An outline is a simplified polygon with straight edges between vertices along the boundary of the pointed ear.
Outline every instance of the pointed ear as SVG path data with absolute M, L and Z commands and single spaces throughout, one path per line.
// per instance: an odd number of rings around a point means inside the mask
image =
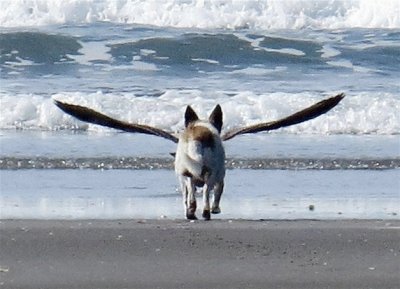
M 222 110 L 219 104 L 214 108 L 209 118 L 209 122 L 217 129 L 219 133 L 221 132 L 223 124 L 223 115 Z
M 187 106 L 185 114 L 185 127 L 187 127 L 190 123 L 195 121 L 199 119 L 197 115 L 193 109 L 189 106 Z

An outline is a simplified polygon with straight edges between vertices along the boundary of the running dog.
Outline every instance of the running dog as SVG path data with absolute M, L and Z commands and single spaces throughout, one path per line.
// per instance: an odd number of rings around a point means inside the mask
M 169 132 L 153 127 L 141 124 L 129 123 L 112 118 L 91 109 L 81 106 L 69 104 L 57 100 L 53 100 L 60 109 L 82 121 L 117 129 L 128 132 L 155 135 L 177 143 L 177 148 L 175 156 L 175 171 L 180 181 L 183 198 L 186 219 L 196 219 L 196 188 L 202 188 L 203 194 L 203 208 L 202 217 L 206 220 L 210 220 L 211 214 L 217 214 L 221 212 L 219 205 L 224 186 L 225 168 L 225 154 L 223 142 L 231 139 L 239 135 L 273 130 L 301 123 L 319 116 L 327 112 L 337 105 L 344 97 L 343 93 L 333 96 L 289 116 L 275 121 L 265 122 L 245 127 L 234 129 L 221 134 L 223 123 L 223 114 L 220 105 L 216 106 L 207 120 L 200 120 L 197 114 L 191 107 L 187 106 L 184 117 L 185 128 L 179 137 Z M 210 207 L 210 191 L 214 192 L 213 205 Z

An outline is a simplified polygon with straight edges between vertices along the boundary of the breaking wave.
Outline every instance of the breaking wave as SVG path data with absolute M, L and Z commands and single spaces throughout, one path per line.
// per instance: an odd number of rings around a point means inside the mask
M 313 93 L 275 93 L 257 94 L 253 92 L 245 91 L 232 94 L 221 91 L 211 95 L 207 92 L 196 90 L 166 90 L 156 97 L 145 97 L 137 96 L 133 93 L 118 94 L 73 92 L 59 93 L 48 96 L 29 94 L 20 94 L 0 93 L 0 129 L 61 130 L 110 131 L 106 128 L 81 122 L 65 114 L 53 104 L 53 98 L 70 103 L 89 107 L 121 120 L 155 126 L 173 132 L 177 132 L 183 128 L 183 116 L 186 105 L 191 104 L 201 117 L 206 117 L 216 103 L 220 104 L 224 112 L 224 128 L 228 129 L 260 122 L 275 120 L 293 113 L 320 100 L 324 97 Z M 360 134 L 395 135 L 400 134 L 400 100 L 395 94 L 374 92 L 365 92 L 354 95 L 347 95 L 340 105 L 325 115 L 311 121 L 279 130 L 278 133 L 301 134 Z
M 176 27 L 180 28 L 233 29 L 249 28 L 254 29 L 296 29 L 303 28 L 326 29 L 351 28 L 400 28 L 400 3 L 396 0 L 382 0 L 378 1 L 370 0 L 295 0 L 291 1 L 269 0 L 262 1 L 210 0 L 169 0 L 165 1 L 151 0 L 53 0 L 5 0 L 0 2 L 0 27 L 18 27 L 69 24 L 84 24 L 98 22 L 105 22 Z

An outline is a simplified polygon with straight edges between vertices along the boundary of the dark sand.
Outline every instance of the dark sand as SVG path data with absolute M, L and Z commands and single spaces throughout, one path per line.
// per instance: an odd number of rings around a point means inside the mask
M 0 224 L 0 288 L 175 288 L 344 288 L 348 289 L 363 288 L 400 288 L 400 221 L 364 221 L 360 220 L 340 221 L 264 221 L 216 220 L 208 222 L 200 221 L 195 222 L 163 220 L 61 221 L 3 220 Z

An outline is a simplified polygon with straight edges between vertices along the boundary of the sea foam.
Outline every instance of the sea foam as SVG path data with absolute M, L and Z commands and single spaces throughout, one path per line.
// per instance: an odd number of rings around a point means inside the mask
M 262 1 L 210 0 L 168 0 L 164 1 L 152 0 L 39 0 L 2 0 L 0 4 L 0 26 L 9 27 L 40 26 L 58 24 L 82 24 L 103 21 L 117 23 L 177 27 L 181 28 L 232 29 L 250 28 L 255 29 L 290 29 L 307 28 L 324 29 L 353 28 L 357 27 L 368 28 L 400 28 L 400 2 L 396 0 L 353 0 L 349 1 L 339 0 L 295 0 L 291 1 L 269 0 Z
M 62 129 L 73 130 L 108 131 L 108 129 L 78 121 L 59 110 L 53 103 L 53 99 L 89 107 L 121 120 L 150 125 L 171 131 L 180 131 L 183 126 L 183 116 L 186 105 L 190 104 L 204 119 L 217 103 L 221 104 L 224 112 L 224 128 L 228 129 L 260 122 L 275 120 L 293 113 L 323 99 L 325 96 L 309 93 L 286 93 L 280 92 L 260 95 L 249 91 L 243 91 L 233 95 L 222 91 L 211 94 L 197 90 L 175 90 L 171 89 L 164 92 L 161 96 L 154 98 L 136 96 L 132 93 L 113 95 L 101 92 L 94 93 L 70 92 L 53 94 L 51 98 L 47 96 L 23 94 L 17 96 L 6 93 L 0 93 L 0 129 L 12 129 L 57 130 Z M 334 109 L 326 115 L 305 123 L 279 130 L 278 133 L 299 134 L 366 134 L 387 135 L 400 134 L 400 101 L 396 96 L 389 93 L 370 92 L 349 95 Z

